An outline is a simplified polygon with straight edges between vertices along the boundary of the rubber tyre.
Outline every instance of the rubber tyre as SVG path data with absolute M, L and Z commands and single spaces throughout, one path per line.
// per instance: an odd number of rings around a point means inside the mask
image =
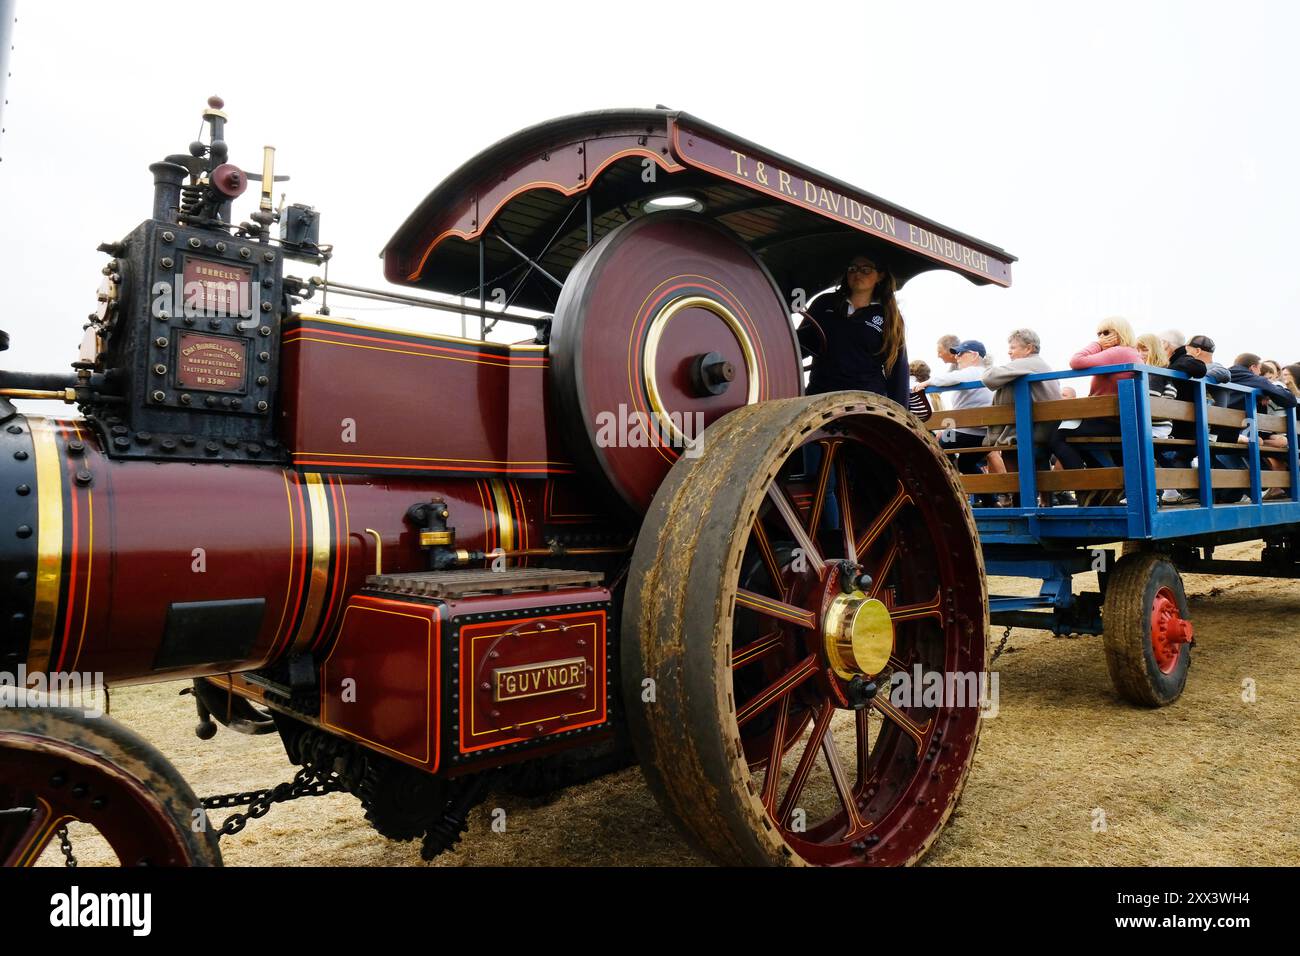
M 1191 657 L 1191 644 L 1182 645 L 1175 668 L 1167 675 L 1158 666 L 1152 645 L 1151 612 L 1156 595 L 1163 586 L 1172 592 L 1182 617 L 1189 618 L 1187 601 L 1180 573 L 1166 557 L 1150 553 L 1128 554 L 1120 559 L 1110 577 L 1103 609 L 1103 641 L 1107 664 L 1113 685 L 1121 697 L 1135 704 L 1148 707 L 1164 707 L 1177 700 L 1185 688 Z

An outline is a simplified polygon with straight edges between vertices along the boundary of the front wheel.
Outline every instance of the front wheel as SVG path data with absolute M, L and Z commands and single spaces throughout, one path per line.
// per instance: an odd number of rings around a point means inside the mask
M 979 731 L 979 691 L 985 672 L 987 600 L 981 553 L 959 479 L 932 439 L 896 404 L 865 393 L 845 392 L 761 403 L 733 411 L 704 432 L 702 454 L 679 460 L 656 495 L 635 547 L 624 612 L 622 673 L 629 728 L 647 779 L 664 809 L 696 846 L 724 864 L 900 865 L 916 862 L 937 836 L 956 804 L 971 765 Z
M 222 861 L 216 837 L 197 797 L 172 764 L 159 751 L 109 716 L 92 718 L 75 709 L 0 707 L 0 865 L 33 866 L 62 826 L 77 820 L 97 829 L 123 866 L 220 866 Z

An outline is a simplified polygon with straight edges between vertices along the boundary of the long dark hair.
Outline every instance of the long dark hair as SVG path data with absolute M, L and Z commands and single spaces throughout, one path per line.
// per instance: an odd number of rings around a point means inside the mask
M 904 322 L 896 301 L 897 282 L 891 271 L 879 264 L 876 257 L 865 254 L 861 256 L 875 263 L 880 276 L 873 291 L 873 300 L 878 300 L 883 307 L 885 315 L 882 346 L 878 354 L 882 359 L 885 375 L 890 375 L 904 344 Z M 836 291 L 843 299 L 842 311 L 847 305 L 850 294 L 847 266 Z

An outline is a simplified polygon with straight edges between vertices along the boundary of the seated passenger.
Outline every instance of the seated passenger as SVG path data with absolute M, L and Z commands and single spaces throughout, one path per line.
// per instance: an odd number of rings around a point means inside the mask
M 1293 364 L 1282 367 L 1282 384 L 1295 395 L 1300 399 L 1300 364 Z
M 1061 398 L 1064 400 L 1073 400 L 1078 397 L 1075 387 L 1066 384 L 1060 385 Z M 1058 423 L 1058 430 L 1067 430 L 1072 431 L 1078 427 L 1080 423 L 1081 419 L 1071 419 L 1069 420 L 1064 420 Z M 1053 457 L 1053 466 L 1054 470 L 1061 470 L 1060 462 Z
M 982 362 L 987 350 L 980 341 L 967 340 L 959 343 L 953 350 L 957 358 L 957 370 L 950 372 L 944 372 L 914 386 L 918 391 L 930 386 L 946 387 L 969 382 L 981 382 L 984 371 Z M 982 426 L 961 426 L 940 433 L 940 444 L 945 448 L 953 449 L 976 448 L 984 443 L 986 428 Z M 954 390 L 950 394 L 950 407 L 954 410 L 991 406 L 993 396 L 991 391 L 984 387 Z M 964 474 L 980 474 L 983 455 L 957 454 L 958 470 Z
M 1271 382 L 1282 387 L 1287 387 L 1282 380 L 1281 365 L 1274 360 L 1263 360 L 1260 365 L 1262 376 Z M 1266 414 L 1280 414 L 1285 415 L 1286 409 L 1272 396 L 1265 396 L 1260 406 L 1260 411 Z M 1276 435 L 1261 431 L 1261 439 L 1267 446 L 1284 449 L 1287 445 L 1285 435 Z M 1271 467 L 1281 468 L 1283 463 L 1274 458 L 1268 460 Z M 1294 389 L 1287 389 L 1294 394 Z
M 1031 329 L 1019 329 L 1012 332 L 1008 339 L 1008 362 L 985 370 L 982 376 L 983 385 L 994 391 L 992 405 L 1014 405 L 1014 380 L 1026 375 L 1053 371 L 1040 354 L 1041 341 L 1037 333 Z M 1031 382 L 1029 388 L 1032 403 L 1060 400 L 1062 396 L 1059 382 L 1054 379 Z M 1042 421 L 1033 424 L 1033 441 L 1036 451 L 1044 457 L 1049 453 L 1048 444 L 1059 426 L 1059 422 Z M 990 427 L 986 441 L 988 445 L 1016 444 L 1016 428 L 1014 424 Z M 1003 456 L 1009 472 L 1017 468 L 1017 452 L 1006 452 Z
M 1096 339 L 1073 355 L 1069 364 L 1074 371 L 1113 365 L 1136 364 L 1141 360 L 1136 348 L 1136 339 L 1130 324 L 1124 318 L 1114 317 L 1099 323 Z M 1095 396 L 1117 394 L 1117 381 L 1122 378 L 1131 378 L 1135 375 L 1130 372 L 1118 372 L 1092 376 L 1089 396 Z
M 1206 366 L 1207 370 L 1204 377 L 1208 383 L 1228 383 L 1231 377 L 1229 370 L 1221 364 L 1214 361 L 1215 344 L 1213 339 L 1208 336 L 1197 334 L 1187 342 L 1187 353 L 1201 360 Z M 1225 400 L 1220 390 L 1207 392 L 1211 403 L 1222 406 Z M 1219 439 L 1213 429 L 1209 436 L 1211 442 Z
M 1180 331 L 1171 329 L 1161 334 L 1160 340 L 1167 359 L 1168 367 L 1194 378 L 1204 378 L 1207 373 L 1206 363 L 1193 354 Z M 1198 393 L 1195 383 L 1185 379 L 1174 379 L 1175 397 L 1180 401 L 1194 402 Z M 1195 421 L 1173 421 L 1170 437 L 1183 440 L 1195 438 Z M 1195 452 L 1178 452 L 1178 461 L 1190 461 Z
M 1256 409 L 1266 401 L 1272 400 L 1281 408 L 1297 407 L 1300 402 L 1290 390 L 1281 385 L 1271 382 L 1261 374 L 1262 361 L 1258 355 L 1251 353 L 1243 353 L 1237 357 L 1230 371 L 1232 383 L 1259 390 Z M 1226 400 L 1227 407 L 1246 410 L 1246 394 L 1233 391 Z M 1239 434 L 1239 429 L 1221 428 L 1220 441 L 1237 441 Z M 1285 437 L 1281 436 L 1283 440 L 1282 447 L 1285 447 Z
M 1142 358 L 1143 364 L 1163 368 L 1168 367 L 1167 359 L 1159 338 L 1154 333 L 1146 333 L 1138 337 L 1136 347 Z M 1176 399 L 1177 393 L 1173 380 L 1150 374 L 1148 380 L 1148 396 L 1153 399 L 1159 398 Z M 1154 439 L 1165 439 L 1171 436 L 1173 425 L 1172 419 L 1152 417 L 1152 434 Z
M 1099 324 L 1096 340 L 1075 354 L 1070 361 L 1071 368 L 1079 370 L 1110 365 L 1135 364 L 1141 362 L 1141 356 L 1134 346 L 1135 338 L 1129 322 L 1121 318 L 1111 318 Z M 1065 469 L 1086 468 L 1086 463 L 1077 448 L 1067 443 L 1067 437 L 1119 436 L 1120 427 L 1118 417 L 1083 419 L 1074 430 L 1059 430 L 1052 442 L 1052 450 Z M 1089 396 L 1117 394 L 1117 378 L 1132 378 L 1134 373 L 1123 372 L 1093 375 Z
M 940 337 L 937 343 L 936 356 L 945 366 L 948 371 L 954 371 L 956 367 L 956 357 L 952 350 L 961 340 L 957 335 L 947 334 Z
M 857 255 L 850 261 L 835 293 L 816 298 L 796 332 L 800 346 L 814 357 L 807 391 L 809 395 L 848 389 L 876 392 L 906 407 L 909 398 L 908 371 L 904 324 L 896 302 L 896 282 L 893 276 L 871 256 Z
M 1006 353 L 1011 362 L 985 369 L 982 379 L 985 388 L 993 389 L 993 405 L 1015 405 L 1015 379 L 1038 372 L 1051 372 L 1052 368 L 1039 353 L 1041 342 L 1034 329 L 1016 329 L 1006 340 Z M 1034 452 L 1035 464 L 1049 457 L 1050 451 L 1048 445 L 1060 425 L 1060 421 L 1035 421 L 1034 426 Z M 1049 377 L 1046 381 L 1030 382 L 1030 402 L 1054 402 L 1061 397 L 1061 383 Z M 989 428 L 984 445 L 1015 445 L 1015 423 Z M 1007 471 L 1018 471 L 1019 461 L 1016 451 L 1005 451 L 1002 455 Z
M 1257 414 L 1266 412 L 1268 403 L 1272 402 L 1282 409 L 1296 407 L 1300 402 L 1292 391 L 1280 384 L 1272 382 L 1261 374 L 1263 361 L 1255 353 L 1243 353 L 1237 357 L 1229 371 L 1232 383 L 1256 389 L 1255 409 Z M 1286 436 L 1260 430 L 1259 438 L 1262 447 L 1287 448 Z M 1233 392 L 1225 400 L 1226 407 L 1246 411 L 1248 397 L 1245 393 Z M 1245 441 L 1240 429 L 1225 427 L 1219 429 L 1219 440 L 1228 442 Z M 1261 456 L 1261 467 L 1272 469 L 1282 469 L 1286 467 L 1285 463 L 1272 456 Z M 1280 488 L 1272 488 L 1265 493 L 1265 498 L 1287 497 L 1287 490 Z
M 908 410 L 921 421 L 927 421 L 940 407 L 937 394 L 929 394 L 915 389 L 917 382 L 928 381 L 931 376 L 930 366 L 922 360 L 915 360 L 909 364 L 910 382 L 909 386 L 912 390 L 909 395 Z
M 1171 328 L 1160 334 L 1160 344 L 1167 359 L 1168 368 L 1185 373 L 1193 379 L 1204 378 L 1208 372 L 1205 362 L 1193 355 L 1182 332 Z M 1176 467 L 1189 467 L 1196 454 L 1195 446 L 1181 445 L 1167 451 L 1164 457 L 1169 465 Z M 1188 379 L 1172 379 L 1176 400 L 1193 403 L 1197 400 L 1198 390 L 1195 382 Z M 1169 437 L 1182 441 L 1196 440 L 1196 425 L 1194 420 L 1173 420 Z M 1191 489 L 1165 488 L 1161 496 L 1162 502 L 1175 504 L 1197 500 Z
M 1215 343 L 1210 337 L 1203 335 L 1195 335 L 1188 341 L 1186 350 L 1189 355 L 1202 361 L 1205 365 L 1207 370 L 1204 376 L 1209 381 L 1220 383 L 1229 382 L 1231 378 L 1230 371 L 1222 365 L 1214 361 Z

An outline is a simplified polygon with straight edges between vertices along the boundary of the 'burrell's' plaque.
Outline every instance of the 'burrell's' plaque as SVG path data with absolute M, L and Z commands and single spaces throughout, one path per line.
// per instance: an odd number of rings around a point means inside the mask
M 229 317 L 246 317 L 252 314 L 252 268 L 190 257 L 186 257 L 182 276 L 186 309 L 201 314 Z

